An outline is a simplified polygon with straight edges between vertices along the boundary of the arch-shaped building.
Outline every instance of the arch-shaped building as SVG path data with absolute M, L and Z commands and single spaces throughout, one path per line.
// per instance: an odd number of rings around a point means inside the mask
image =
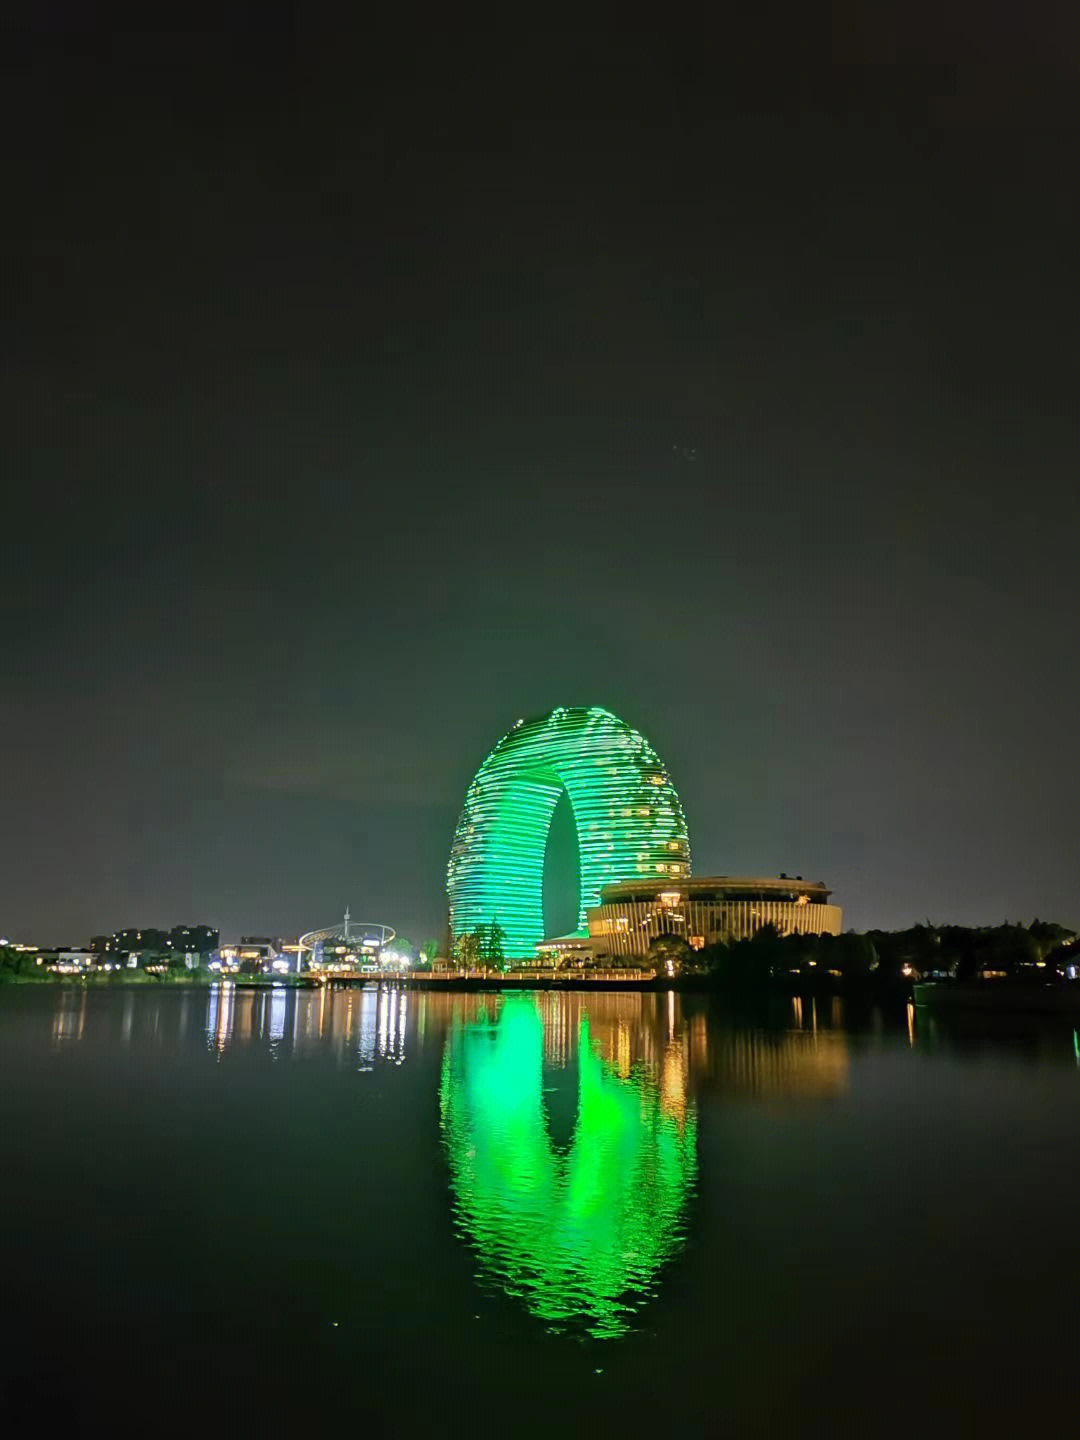
M 470 784 L 452 844 L 447 877 L 451 932 L 454 938 L 495 921 L 504 930 L 507 957 L 530 957 L 543 935 L 543 874 L 547 838 L 556 804 L 565 792 L 573 810 L 579 848 L 579 928 L 584 928 L 587 910 L 599 903 L 601 885 L 629 879 L 687 879 L 691 863 L 686 821 L 679 797 L 662 762 L 646 739 L 609 711 L 598 707 L 560 707 L 543 716 L 518 722 L 488 755 Z

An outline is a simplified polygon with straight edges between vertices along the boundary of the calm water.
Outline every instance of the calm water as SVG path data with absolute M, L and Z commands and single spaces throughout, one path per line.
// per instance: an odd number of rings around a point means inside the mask
M 391 992 L 95 991 L 23 987 L 0 990 L 0 1202 L 4 1219 L 4 1433 L 307 1435 L 674 1435 L 704 1433 L 774 1436 L 1073 1433 L 1080 1382 L 1080 1039 L 1069 1025 L 933 1031 L 914 1012 L 845 1018 L 839 1004 L 798 1003 L 754 1026 L 729 1021 L 702 998 L 648 995 L 459 997 Z

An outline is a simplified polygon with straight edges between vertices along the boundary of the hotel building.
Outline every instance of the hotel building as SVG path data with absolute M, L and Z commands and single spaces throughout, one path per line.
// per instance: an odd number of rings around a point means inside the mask
M 842 908 L 828 903 L 830 892 L 822 882 L 810 883 L 798 878 L 740 878 L 721 876 L 685 880 L 629 881 L 603 886 L 600 905 L 587 909 L 588 938 L 610 955 L 620 957 L 645 957 L 652 942 L 665 934 L 684 938 L 692 949 L 748 938 L 769 924 L 781 934 L 840 934 L 842 922 Z

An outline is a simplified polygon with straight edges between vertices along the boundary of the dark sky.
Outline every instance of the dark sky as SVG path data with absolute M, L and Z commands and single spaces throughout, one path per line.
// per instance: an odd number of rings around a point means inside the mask
M 5 41 L 2 738 L 4 763 L 0 928 L 14 938 L 71 943 L 122 925 L 208 921 L 226 932 L 293 933 L 351 913 L 393 924 L 416 940 L 443 932 L 445 858 L 469 776 L 512 721 L 562 703 L 608 706 L 651 739 L 683 795 L 698 873 L 796 873 L 830 883 L 852 926 L 1043 917 L 1080 926 L 1078 291 L 1076 261 L 1080 44 L 1071 14 L 990 0 L 975 30 L 948 6 L 799 9 L 771 0 L 709 30 L 600 28 L 535 7 L 464 23 L 456 6 L 362 27 L 363 10 L 223 6 L 193 23 L 156 8 L 122 24 L 100 6 L 18 4 Z

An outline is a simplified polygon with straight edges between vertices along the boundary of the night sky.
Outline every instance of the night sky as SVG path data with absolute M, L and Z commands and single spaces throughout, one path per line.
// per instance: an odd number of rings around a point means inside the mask
M 153 6 L 125 24 L 95 5 L 18 4 L 4 48 L 2 834 L 0 932 L 37 943 L 77 943 L 120 926 L 212 922 L 224 933 L 294 934 L 342 915 L 388 922 L 418 942 L 445 929 L 444 865 L 466 785 L 489 749 L 516 719 L 560 705 L 605 705 L 650 738 L 683 796 L 697 873 L 795 873 L 830 884 L 850 926 L 1043 918 L 1080 926 L 1078 289 L 1076 259 L 1080 46 L 1071 13 L 990 0 L 975 32 L 948 5 L 798 8 L 772 0 L 707 31 L 594 28 L 541 6 L 469 22 L 419 11 L 363 29 L 364 10 L 223 6 L 192 23 Z

